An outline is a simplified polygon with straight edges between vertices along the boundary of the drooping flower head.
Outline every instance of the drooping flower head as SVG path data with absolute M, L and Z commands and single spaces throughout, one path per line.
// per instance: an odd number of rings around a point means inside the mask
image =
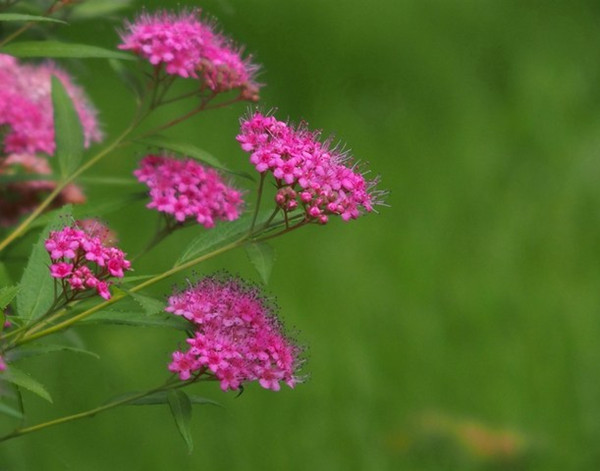
M 51 92 L 51 77 L 56 76 L 62 83 L 73 102 L 81 122 L 84 136 L 84 143 L 87 148 L 93 141 L 99 141 L 103 138 L 98 123 L 95 110 L 80 87 L 74 84 L 70 76 L 53 63 L 49 61 L 39 65 L 20 64 L 17 60 L 4 55 L 0 55 L 0 120 L 0 126 L 6 126 L 3 142 L 4 153 L 21 153 L 34 154 L 39 152 L 53 155 L 55 150 L 53 115 Z
M 180 223 L 188 219 L 193 219 L 208 228 L 213 227 L 218 220 L 231 221 L 236 219 L 240 216 L 243 205 L 242 195 L 240 191 L 226 184 L 220 174 L 214 169 L 204 166 L 190 158 L 178 159 L 168 155 L 148 155 L 141 160 L 139 168 L 135 170 L 134 174 L 140 182 L 144 183 L 149 187 L 151 200 L 147 207 L 172 215 Z
M 213 276 L 205 278 L 183 291 L 172 294 L 166 311 L 186 318 L 194 325 L 195 335 L 187 340 L 190 347 L 187 351 L 175 351 L 168 369 L 179 374 L 181 380 L 186 380 L 195 375 L 210 372 L 218 379 L 223 390 L 240 388 L 243 383 L 257 380 L 262 387 L 276 391 L 280 389 L 281 380 L 292 387 L 301 379 L 296 375 L 300 364 L 301 349 L 286 336 L 276 314 L 274 306 L 266 300 L 258 288 L 234 277 Z
M 124 278 L 124 272 L 131 268 L 131 263 L 125 259 L 125 254 L 118 248 L 105 245 L 99 236 L 88 233 L 75 225 L 74 227 L 65 227 L 59 231 L 51 231 L 45 243 L 45 247 L 52 261 L 50 268 L 51 276 L 61 281 L 66 297 L 72 300 L 78 293 L 93 289 L 104 299 L 110 299 L 111 295 L 109 289 L 111 277 Z
M 241 121 L 241 131 L 237 138 L 243 150 L 250 153 L 250 161 L 260 173 L 271 172 L 276 181 L 277 188 L 276 203 L 286 212 L 302 208 L 307 220 L 326 224 L 330 215 L 339 215 L 345 221 L 358 218 L 362 212 L 371 212 L 381 193 L 374 189 L 378 179 L 367 180 L 358 167 L 347 153 L 331 147 L 331 139 L 320 142 L 320 131 L 310 131 L 304 123 L 295 127 L 286 122 L 279 121 L 273 116 L 267 116 L 257 111 Z
M 215 31 L 214 23 L 200 19 L 200 10 L 176 12 L 159 11 L 153 14 L 143 13 L 134 21 L 125 23 L 125 31 L 121 32 L 122 43 L 118 47 L 123 50 L 129 50 L 146 59 L 156 68 L 164 67 L 167 74 L 201 79 L 204 85 L 214 92 L 222 92 L 234 89 L 239 89 L 243 98 L 254 101 L 258 99 L 259 86 L 254 79 L 258 67 L 251 62 L 251 58 L 243 58 L 241 49 L 235 47 L 231 40 Z
M 6 183 L 0 185 L 0 228 L 15 224 L 21 216 L 34 210 L 45 197 L 50 192 L 56 187 L 56 182 L 51 179 L 44 179 L 44 176 L 50 177 L 52 172 L 47 159 L 31 154 L 12 154 L 4 158 L 0 157 L 0 177 L 15 177 L 15 181 Z M 79 187 L 74 184 L 69 184 L 61 192 L 53 202 L 51 207 L 59 207 L 67 203 L 80 204 L 85 202 L 85 196 Z

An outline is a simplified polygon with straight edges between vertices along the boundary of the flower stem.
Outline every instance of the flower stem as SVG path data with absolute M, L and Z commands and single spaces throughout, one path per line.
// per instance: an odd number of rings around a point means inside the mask
M 300 222 L 292 226 L 286 225 L 286 228 L 280 231 L 270 235 L 265 236 L 261 238 L 253 239 L 254 242 L 263 242 L 279 236 L 288 233 L 301 227 L 308 224 L 308 222 L 306 219 L 302 219 Z
M 33 21 L 30 21 L 25 23 L 22 27 L 18 29 L 1 41 L 0 42 L 0 48 L 4 47 L 7 44 L 31 28 L 37 22 Z M 64 2 L 55 1 L 53 5 L 45 12 L 43 16 L 48 17 L 54 13 L 59 10 L 64 6 Z
M 252 234 L 254 229 L 260 208 L 261 201 L 263 190 L 265 178 L 265 173 L 261 173 L 260 178 L 259 186 L 257 192 L 257 199 L 255 208 L 251 225 L 249 230 L 249 234 Z
M 112 295 L 110 299 L 68 319 L 45 329 L 28 335 L 27 333 L 12 345 L 11 349 L 42 337 L 61 331 L 118 301 L 127 296 L 126 293 Z M 208 254 L 203 255 L 183 264 L 178 265 L 131 288 L 128 292 L 137 292 L 160 281 L 188 268 L 192 267 L 204 261 L 214 257 L 220 254 L 243 245 L 250 236 L 246 235 L 241 238 Z
M 50 427 L 77 420 L 88 417 L 92 417 L 97 414 L 114 408 L 132 402 L 150 395 L 154 393 L 182 387 L 188 384 L 188 382 L 180 383 L 172 383 L 170 378 L 166 383 L 159 387 L 155 388 L 130 396 L 112 401 L 106 404 L 78 413 L 52 420 L 28 427 L 19 428 L 8 434 L 0 438 L 0 442 L 6 441 L 15 438 Z
M 215 96 L 214 94 L 210 96 L 203 99 L 201 103 L 190 111 L 183 115 L 177 118 L 140 135 L 136 137 L 136 140 L 142 139 L 146 137 L 152 136 L 162 131 L 172 127 L 190 118 L 200 112 L 204 110 L 209 102 Z
M 43 212 L 69 183 L 119 146 L 122 142 L 131 132 L 137 125 L 140 120 L 136 118 L 115 140 L 72 173 L 58 184 L 55 188 L 19 226 L 8 236 L 0 243 L 0 251 L 7 247 L 13 241 L 24 234 L 29 225 Z

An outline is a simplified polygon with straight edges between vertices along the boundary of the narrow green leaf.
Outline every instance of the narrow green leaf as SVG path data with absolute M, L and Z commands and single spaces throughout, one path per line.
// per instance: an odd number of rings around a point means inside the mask
M 54 298 L 54 279 L 50 276 L 49 267 L 50 259 L 44 245 L 45 240 L 51 230 L 55 229 L 61 225 L 61 219 L 71 215 L 71 205 L 63 206 L 60 211 L 54 213 L 54 217 L 41 233 L 37 243 L 34 246 L 27 265 L 20 282 L 21 287 L 17 295 L 16 304 L 18 316 L 27 322 L 31 322 L 47 312 L 51 306 Z
M 271 245 L 264 243 L 252 243 L 245 246 L 246 252 L 252 264 L 261 277 L 261 278 L 265 285 L 268 284 L 275 258 L 275 252 Z
M 190 329 L 190 323 L 183 318 L 167 314 L 162 314 L 149 316 L 144 312 L 135 311 L 121 312 L 105 310 L 94 314 L 80 322 L 84 324 L 109 324 L 139 327 L 153 327 L 170 328 L 185 331 Z
M 182 264 L 192 259 L 217 249 L 242 237 L 245 233 L 249 231 L 252 219 L 252 214 L 246 214 L 237 220 L 229 222 L 221 222 L 211 229 L 203 232 L 191 242 L 184 252 L 177 261 L 176 265 Z M 270 216 L 271 211 L 261 211 L 257 219 L 256 226 L 265 223 Z
M 65 21 L 53 18 L 41 16 L 24 14 L 8 13 L 0 13 L 0 22 L 6 21 L 26 22 L 52 22 L 56 23 L 67 24 Z
M 116 186 L 132 186 L 139 185 L 139 183 L 136 179 L 132 178 L 106 177 L 87 177 L 83 176 L 85 177 L 78 178 L 78 181 L 88 185 Z
M 148 145 L 170 150 L 185 156 L 191 157 L 204 163 L 216 168 L 228 171 L 227 167 L 223 164 L 215 157 L 206 151 L 186 142 L 179 141 L 175 139 L 165 136 L 157 135 L 138 140 L 137 142 Z
M 47 40 L 48 41 L 28 41 L 11 43 L 0 49 L 1 52 L 18 57 L 36 57 L 59 58 L 98 58 L 109 59 L 132 60 L 138 60 L 135 56 L 128 54 L 98 47 L 84 44 L 67 43 Z
M 79 116 L 70 97 L 61 81 L 58 77 L 52 76 L 52 97 L 56 146 L 56 155 L 58 159 L 62 177 L 65 178 L 75 171 L 79 165 L 83 154 L 84 142 L 83 131 Z
M 67 351 L 75 353 L 89 355 L 99 360 L 100 356 L 94 352 L 87 350 L 67 345 L 49 344 L 38 344 L 31 346 L 27 345 L 15 350 L 15 359 L 20 359 L 62 351 Z
M 122 279 L 120 281 L 121 284 L 126 284 L 140 281 L 144 281 L 151 278 L 152 278 L 158 275 L 150 274 L 152 275 L 144 275 L 126 276 Z
M 28 390 L 33 393 L 52 403 L 52 398 L 45 388 L 36 380 L 26 373 L 20 370 L 11 364 L 7 370 L 2 373 L 0 379 L 6 381 Z
M 15 173 L 17 174 L 0 175 L 0 184 L 6 184 L 27 181 L 39 181 L 37 180 L 46 181 L 52 181 L 57 179 L 53 175 L 34 174 L 25 174 Z
M 87 1 L 76 5 L 72 8 L 71 16 L 76 19 L 88 19 L 95 18 L 97 19 L 104 18 L 111 14 L 128 7 L 133 2 L 130 0 L 95 0 L 91 1 Z
M 167 391 L 159 391 L 152 394 L 133 401 L 127 404 L 136 406 L 145 405 L 153 405 L 168 404 L 168 396 Z M 192 405 L 213 405 L 221 407 L 223 406 L 217 402 L 210 399 L 199 396 L 192 395 L 188 395 L 189 400 Z
M 19 411 L 5 404 L 0 402 L 0 414 L 7 415 L 18 419 L 22 419 L 23 418 L 23 414 Z
M 19 285 L 13 286 L 6 286 L 0 289 L 0 312 L 7 307 L 17 294 L 19 290 Z
M 180 390 L 170 390 L 167 395 L 168 400 L 171 412 L 173 416 L 178 429 L 188 448 L 190 454 L 193 450 L 193 442 L 190 429 L 192 411 L 191 402 L 186 393 Z

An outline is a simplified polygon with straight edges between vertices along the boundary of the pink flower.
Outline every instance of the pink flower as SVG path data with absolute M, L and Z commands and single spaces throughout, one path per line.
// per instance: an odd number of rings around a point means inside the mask
M 110 299 L 111 296 L 108 287 L 107 283 L 103 281 L 98 281 L 95 287 L 99 295 L 106 300 Z
M 51 79 L 54 75 L 61 81 L 73 102 L 82 124 L 86 148 L 94 141 L 100 141 L 102 137 L 98 124 L 95 111 L 81 88 L 75 85 L 68 74 L 49 61 L 39 65 L 20 64 L 15 60 L 7 60 L 5 55 L 0 55 L 1 72 L 0 79 L 2 86 L 0 93 L 0 124 L 8 127 L 4 142 L 5 153 L 21 153 L 32 154 L 40 152 L 52 155 L 55 149 L 52 101 L 51 94 Z
M 181 380 L 188 380 L 194 373 L 201 374 L 208 370 L 219 379 L 222 390 L 237 389 L 245 382 L 258 381 L 265 388 L 278 391 L 282 380 L 292 387 L 301 380 L 296 374 L 301 363 L 300 359 L 301 349 L 285 336 L 281 324 L 276 317 L 274 306 L 268 302 L 257 288 L 236 278 L 207 277 L 185 290 L 171 295 L 166 311 L 183 316 L 195 326 L 194 336 L 186 341 L 191 347 L 186 351 L 175 351 L 168 370 L 178 373 Z
M 276 197 L 276 204 L 286 212 L 293 211 L 299 207 L 303 208 L 306 220 L 317 222 L 323 224 L 327 223 L 329 215 L 338 215 L 345 221 L 358 218 L 362 212 L 371 212 L 375 204 L 381 204 L 380 198 L 385 193 L 374 189 L 379 179 L 367 180 L 356 164 L 352 164 L 350 156 L 336 148 L 331 148 L 331 140 L 319 141 L 319 131 L 310 131 L 305 124 L 294 127 L 271 116 L 266 116 L 257 111 L 241 121 L 241 133 L 236 137 L 243 150 L 250 153 L 250 161 L 260 173 L 270 172 L 274 176 L 278 190 Z
M 215 31 L 214 22 L 202 21 L 199 10 L 181 12 L 177 14 L 164 11 L 160 11 L 153 14 L 142 13 L 135 21 L 126 23 L 125 30 L 121 33 L 122 43 L 118 47 L 123 50 L 129 50 L 146 59 L 156 68 L 164 67 L 167 74 L 201 79 L 206 87 L 215 92 L 220 92 L 236 89 L 240 90 L 243 99 L 257 101 L 260 85 L 253 80 L 259 67 L 251 63 L 251 58 L 242 59 L 242 51 L 234 46 L 229 39 Z
M 213 227 L 218 220 L 229 221 L 237 219 L 240 215 L 243 205 L 241 192 L 226 184 L 218 172 L 191 159 L 187 158 L 181 160 L 167 155 L 162 156 L 148 155 L 141 161 L 140 166 L 134 173 L 138 180 L 144 183 L 149 187 L 151 200 L 147 207 L 172 215 L 177 222 L 183 222 L 188 219 L 193 219 L 208 228 Z
M 7 366 L 2 356 L 0 356 L 0 372 L 5 371 L 7 368 Z
M 74 264 L 63 262 L 53 264 L 50 266 L 51 276 L 55 278 L 64 278 L 72 274 Z
M 130 269 L 131 263 L 125 259 L 125 254 L 118 248 L 104 245 L 101 238 L 93 232 L 89 233 L 77 227 L 65 227 L 59 231 L 51 231 L 45 242 L 45 247 L 49 254 L 52 261 L 50 268 L 51 277 L 65 279 L 66 283 L 67 298 L 74 299 L 78 292 L 93 288 L 103 299 L 110 299 L 110 277 L 122 278 L 125 271 Z

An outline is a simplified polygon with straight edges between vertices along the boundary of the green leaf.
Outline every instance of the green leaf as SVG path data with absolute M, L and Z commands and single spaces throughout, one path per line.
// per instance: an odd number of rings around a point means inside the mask
M 37 345 L 21 347 L 15 350 L 15 359 L 21 359 L 61 351 L 68 351 L 70 352 L 88 355 L 98 359 L 101 357 L 94 352 L 87 350 L 67 345 L 49 344 L 39 344 Z
M 251 243 L 245 246 L 246 252 L 252 264 L 261 277 L 261 278 L 265 285 L 268 284 L 275 258 L 275 252 L 271 245 L 264 243 Z
M 142 405 L 153 405 L 168 404 L 168 395 L 167 391 L 159 391 L 147 396 L 137 399 L 127 404 L 130 405 L 138 406 Z M 189 400 L 192 405 L 213 405 L 221 407 L 223 406 L 217 402 L 210 399 L 199 396 L 192 395 L 188 395 Z
M 171 328 L 184 331 L 189 330 L 191 326 L 189 322 L 180 317 L 168 314 L 153 315 L 149 316 L 144 312 L 134 311 L 120 312 L 116 311 L 102 310 L 81 321 L 84 324 L 109 324 L 130 326 L 139 327 L 152 327 Z
M 24 14 L 6 13 L 0 13 L 0 22 L 6 21 L 29 22 L 52 22 L 56 23 L 67 24 L 65 21 L 53 18 L 41 16 Z
M 113 186 L 136 186 L 140 184 L 136 179 L 132 178 L 106 177 L 91 177 L 86 177 L 77 178 L 79 182 L 90 185 Z
M 137 142 L 148 145 L 170 150 L 185 156 L 191 157 L 213 167 L 228 171 L 227 167 L 223 164 L 215 157 L 206 151 L 186 142 L 179 141 L 166 136 L 157 135 L 137 140 Z
M 6 184 L 27 181 L 39 181 L 37 180 L 46 181 L 52 181 L 57 179 L 51 175 L 35 174 L 22 174 L 16 173 L 18 174 L 0 175 L 0 184 Z
M 23 414 L 19 411 L 5 404 L 0 402 L 0 414 L 2 414 L 10 416 L 19 419 L 23 418 Z
M 246 214 L 237 220 L 229 222 L 222 222 L 218 224 L 213 228 L 203 232 L 192 241 L 176 263 L 176 265 L 180 265 L 199 256 L 219 248 L 240 238 L 249 231 L 252 219 L 252 214 Z M 265 223 L 270 216 L 272 211 L 270 210 L 260 212 L 256 222 L 256 226 Z
M 53 217 L 49 224 L 42 231 L 38 241 L 34 246 L 27 265 L 20 282 L 21 287 L 17 295 L 16 305 L 17 309 L 17 315 L 25 321 L 30 322 L 45 314 L 52 304 L 54 299 L 54 279 L 50 276 L 49 267 L 50 259 L 44 245 L 44 243 L 50 231 L 57 228 L 61 225 L 61 219 L 71 215 L 71 205 L 63 206 L 60 211 L 54 213 Z
M 83 154 L 84 144 L 84 140 L 83 131 L 79 116 L 70 97 L 61 81 L 58 77 L 52 76 L 52 97 L 56 146 L 56 153 L 63 178 L 67 177 L 76 170 L 80 163 Z
M 161 301 L 151 297 L 137 293 L 131 292 L 127 292 L 142 308 L 145 314 L 150 316 L 158 313 L 163 312 L 166 306 L 164 301 Z
M 151 278 L 152 278 L 158 275 L 153 274 L 149 274 L 151 275 L 144 275 L 126 276 L 120 280 L 121 285 L 122 284 L 126 284 L 140 281 L 144 281 Z
M 19 290 L 19 285 L 13 286 L 6 286 L 0 289 L 0 312 L 7 307 L 17 294 Z
M 193 450 L 193 442 L 190 429 L 192 411 L 191 402 L 186 393 L 180 390 L 170 390 L 167 395 L 168 403 L 178 429 L 188 448 L 190 454 Z
M 109 59 L 132 60 L 138 60 L 135 56 L 128 54 L 98 47 L 84 44 L 67 43 L 47 40 L 48 41 L 36 41 L 14 42 L 0 49 L 0 52 L 22 58 L 27 57 L 62 58 L 98 58 Z
M 147 194 L 143 193 L 137 193 L 111 198 L 102 198 L 99 203 L 88 203 L 75 205 L 72 210 L 73 219 L 82 219 L 101 216 L 108 213 L 118 210 L 138 200 L 147 198 Z M 31 229 L 43 226 L 53 219 L 55 214 L 62 210 L 58 209 L 44 214 L 37 218 L 28 228 Z
M 12 280 L 5 263 L 1 261 L 0 262 L 0 285 L 4 285 L 4 286 L 12 284 Z
M 1 380 L 4 380 L 30 391 L 48 401 L 52 403 L 52 398 L 45 388 L 36 380 L 26 373 L 20 370 L 11 364 L 6 371 L 4 371 L 0 377 Z
M 74 6 L 71 12 L 71 16 L 76 19 L 103 18 L 111 14 L 128 7 L 133 2 L 130 0 L 94 0 L 92 1 L 86 1 Z

